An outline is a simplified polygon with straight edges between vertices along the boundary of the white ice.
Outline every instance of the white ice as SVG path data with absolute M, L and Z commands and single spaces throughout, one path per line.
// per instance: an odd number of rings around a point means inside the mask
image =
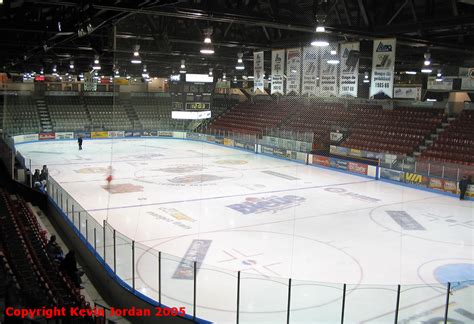
M 444 315 L 445 285 L 439 284 L 434 271 L 443 265 L 462 264 L 474 265 L 474 203 L 442 195 L 339 172 L 205 143 L 173 139 L 140 139 L 86 140 L 80 152 L 75 141 L 54 141 L 20 144 L 17 148 L 24 156 L 31 159 L 33 168 L 46 164 L 52 176 L 76 202 L 75 210 L 85 210 L 101 224 L 104 220 L 119 232 L 135 241 L 138 247 L 136 254 L 136 288 L 152 298 L 157 298 L 157 250 L 166 255 L 162 265 L 162 297 L 165 305 L 186 306 L 188 314 L 192 308 L 192 280 L 171 278 L 179 263 L 194 240 L 211 240 L 210 245 L 198 274 L 198 316 L 222 323 L 235 322 L 236 272 L 241 270 L 241 322 L 286 322 L 288 278 L 292 278 L 291 322 L 339 322 L 342 283 L 347 283 L 346 322 L 393 322 L 397 283 L 402 285 L 399 320 L 422 321 Z M 420 225 L 423 229 L 403 229 L 386 211 L 404 211 Z M 466 309 L 474 304 L 473 288 L 458 289 L 452 299 Z M 129 257 L 129 246 L 117 248 L 117 263 L 128 283 L 132 280 L 125 253 Z M 120 185 L 131 192 L 109 194 L 106 179 L 110 164 L 113 170 L 112 188 Z M 244 202 L 257 202 L 271 196 L 273 204 L 260 204 L 260 210 L 243 209 Z M 451 319 L 466 320 L 462 314 L 451 311 Z M 466 278 L 465 274 L 460 274 L 459 280 Z

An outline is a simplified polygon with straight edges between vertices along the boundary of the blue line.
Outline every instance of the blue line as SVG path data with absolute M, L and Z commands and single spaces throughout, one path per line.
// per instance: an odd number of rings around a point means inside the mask
M 125 209 L 130 208 L 152 206 L 159 205 L 163 205 L 177 203 L 183 203 L 199 201 L 206 200 L 213 200 L 230 198 L 246 196 L 267 194 L 283 192 L 297 191 L 322 188 L 326 187 L 339 186 L 364 183 L 374 181 L 372 178 L 371 181 L 360 181 L 344 183 L 323 185 L 317 186 L 305 187 L 297 188 L 283 189 L 268 191 L 253 193 L 238 194 L 225 196 L 221 196 L 201 198 L 163 202 L 156 203 L 144 204 L 125 206 L 121 206 L 105 208 L 97 209 L 88 209 L 87 212 L 91 212 L 107 210 L 120 209 Z

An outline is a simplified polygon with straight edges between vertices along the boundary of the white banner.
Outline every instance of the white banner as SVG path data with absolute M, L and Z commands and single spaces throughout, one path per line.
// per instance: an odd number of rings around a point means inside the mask
M 307 94 L 311 95 L 315 95 L 317 92 L 317 78 L 319 74 L 318 68 L 319 70 L 318 61 L 319 61 L 318 48 L 312 46 L 303 48 L 303 66 L 302 87 L 301 91 L 303 95 Z
M 264 92 L 264 52 L 262 51 L 260 52 L 254 52 L 254 92 L 257 92 L 257 90 Z
M 370 92 L 370 98 L 381 99 L 393 98 L 394 74 L 396 43 L 396 39 L 374 39 L 373 51 L 372 74 Z
M 453 90 L 453 77 L 445 77 L 440 81 L 436 81 L 437 77 L 433 76 L 429 76 L 428 78 L 427 85 L 427 89 L 430 90 L 440 90 L 449 91 Z
M 353 43 L 349 43 L 341 44 L 341 67 L 339 84 L 339 95 L 347 97 L 357 97 L 358 91 L 358 83 L 360 48 L 360 42 L 355 42 Z
M 329 46 L 322 48 L 321 57 L 320 87 L 319 92 L 320 96 L 325 97 L 332 97 L 337 96 L 338 89 L 337 85 L 338 77 L 339 64 L 331 64 L 328 62 L 335 59 L 339 59 L 339 55 L 335 55 L 331 54 L 331 51 L 335 51 L 338 52 L 338 44 L 330 44 Z
M 111 138 L 120 138 L 125 136 L 124 131 L 108 131 L 108 137 Z
M 461 78 L 461 90 L 474 90 L 474 78 L 470 78 L 464 77 L 465 78 Z
M 277 93 L 284 95 L 284 84 L 283 80 L 285 61 L 285 50 L 272 50 L 272 69 L 271 74 L 272 72 L 271 87 L 271 94 Z
M 300 94 L 300 87 L 301 65 L 301 48 L 293 48 L 287 50 L 287 81 L 286 94 L 292 92 L 296 94 Z
M 74 139 L 74 133 L 72 132 L 56 132 L 55 134 L 55 138 L 56 140 L 67 139 Z
M 395 87 L 394 90 L 394 98 L 397 99 L 404 99 L 421 100 L 421 87 Z

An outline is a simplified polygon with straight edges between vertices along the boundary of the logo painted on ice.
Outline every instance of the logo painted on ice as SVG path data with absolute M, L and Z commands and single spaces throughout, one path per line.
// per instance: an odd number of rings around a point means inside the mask
M 381 42 L 380 42 L 376 50 L 376 52 L 392 52 L 392 45 L 387 44 L 385 45 Z
M 246 198 L 245 202 L 237 204 L 227 205 L 226 207 L 233 209 L 245 215 L 250 214 L 256 214 L 260 213 L 269 212 L 275 213 L 278 211 L 283 210 L 289 208 L 298 206 L 306 200 L 306 198 L 292 195 L 288 195 L 280 197 L 276 196 L 264 197 L 260 198 L 250 197 Z

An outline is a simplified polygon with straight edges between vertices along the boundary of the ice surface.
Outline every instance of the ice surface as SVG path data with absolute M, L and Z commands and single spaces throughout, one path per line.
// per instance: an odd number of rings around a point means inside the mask
M 197 243 L 206 245 L 199 256 L 203 262 L 198 275 L 198 304 L 197 315 L 223 322 L 235 322 L 236 271 L 242 271 L 241 322 L 285 322 L 289 277 L 293 279 L 292 320 L 298 322 L 339 321 L 342 283 L 348 283 L 347 321 L 392 321 L 397 284 L 403 284 L 402 295 L 403 317 L 418 321 L 443 314 L 444 288 L 436 274 L 437 270 L 456 265 L 472 266 L 474 262 L 474 203 L 442 195 L 296 163 L 210 144 L 173 139 L 141 139 L 86 140 L 80 152 L 75 141 L 54 141 L 20 144 L 17 149 L 36 166 L 48 165 L 51 176 L 86 210 L 101 224 L 104 219 L 119 232 L 135 241 L 141 248 L 137 250 L 137 289 L 157 299 L 156 250 L 170 256 L 163 263 L 163 275 L 169 284 L 162 289 L 163 301 L 175 305 L 190 305 L 192 300 L 192 281 L 176 277 L 176 270 L 189 248 Z M 113 171 L 113 179 L 109 188 L 105 179 L 111 164 Z M 473 301 L 473 291 L 471 287 L 460 291 Z M 460 269 L 458 280 L 467 279 Z M 128 267 L 123 259 L 119 266 Z M 428 309 L 431 313 L 417 316 Z M 367 303 L 372 298 L 378 302 Z

